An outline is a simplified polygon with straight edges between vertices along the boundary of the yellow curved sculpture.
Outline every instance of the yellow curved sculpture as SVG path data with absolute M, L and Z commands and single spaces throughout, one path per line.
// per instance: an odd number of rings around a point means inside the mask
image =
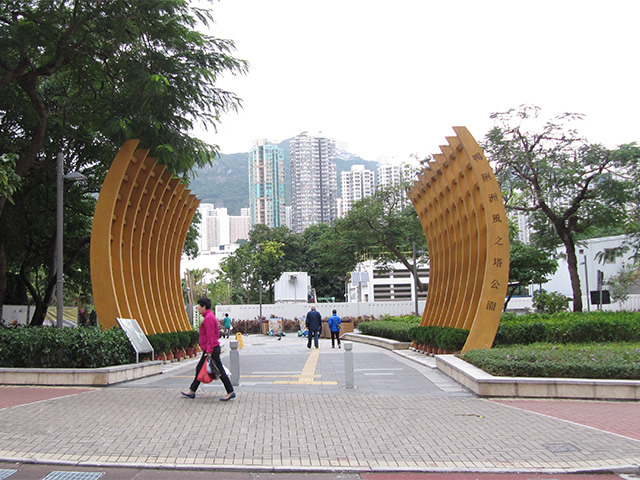
M 465 127 L 453 127 L 456 137 L 446 137 L 447 145 L 440 147 L 442 153 L 434 155 L 433 161 L 428 162 L 409 194 L 424 229 L 430 253 L 430 275 L 428 296 L 420 326 L 441 326 L 468 329 L 470 332 L 462 351 L 491 348 L 499 324 L 509 279 L 509 236 L 506 214 L 501 192 L 492 169 L 481 148 Z
M 179 271 L 182 249 L 190 223 L 200 201 L 178 180 L 173 178 L 164 166 L 156 164 L 156 159 L 148 156 L 149 150 L 136 149 L 140 140 L 128 140 L 117 154 L 106 176 L 97 202 L 92 228 L 90 253 L 91 277 L 95 306 L 100 324 L 106 329 L 117 325 L 117 318 L 135 318 L 145 334 L 164 333 L 191 329 L 185 310 Z

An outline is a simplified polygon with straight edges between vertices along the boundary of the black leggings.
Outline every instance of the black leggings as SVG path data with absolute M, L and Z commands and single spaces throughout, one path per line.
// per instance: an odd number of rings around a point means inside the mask
M 212 355 L 213 360 L 217 367 L 220 372 L 220 379 L 224 385 L 227 393 L 234 392 L 233 387 L 227 375 L 220 358 L 221 349 L 219 345 L 214 348 Z M 201 383 L 197 378 L 199 372 L 207 358 L 207 356 L 203 353 L 199 362 L 196 368 L 196 377 L 190 387 L 191 392 L 196 392 Z

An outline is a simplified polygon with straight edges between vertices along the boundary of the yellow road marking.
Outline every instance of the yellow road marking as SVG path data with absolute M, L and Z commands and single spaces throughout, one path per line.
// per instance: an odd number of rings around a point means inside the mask
M 320 348 L 313 348 L 300 374 L 272 374 L 250 375 L 242 375 L 242 378 L 298 378 L 294 381 L 282 380 L 275 380 L 273 384 L 302 385 L 338 385 L 338 381 L 326 381 L 316 380 L 316 377 L 320 379 L 321 375 L 316 373 L 317 366 L 319 361 Z M 192 377 L 192 375 L 176 375 L 173 377 Z
M 337 385 L 338 381 L 321 381 L 315 380 L 315 376 L 320 376 L 315 373 L 317 368 L 320 352 L 320 348 L 313 348 L 305 364 L 300 375 L 299 376 L 297 381 L 274 381 L 273 384 L 304 385 Z

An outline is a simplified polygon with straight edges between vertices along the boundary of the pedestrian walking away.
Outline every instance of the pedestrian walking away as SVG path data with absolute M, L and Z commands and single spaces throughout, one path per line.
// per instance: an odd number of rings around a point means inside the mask
M 340 334 L 340 330 L 341 318 L 337 315 L 337 311 L 334 309 L 330 318 L 329 316 L 328 324 L 330 329 L 331 335 L 331 342 L 332 348 L 335 348 L 335 344 L 334 339 L 337 339 L 338 348 L 341 348 Z
M 322 327 L 322 318 L 319 312 L 317 312 L 316 307 L 312 306 L 310 311 L 306 314 L 306 320 L 305 324 L 308 330 L 308 337 L 307 348 L 311 348 L 312 338 L 313 336 L 314 344 L 315 348 L 319 348 L 319 337 L 320 331 Z
M 228 313 L 225 313 L 225 317 L 223 319 L 223 324 L 224 330 L 223 334 L 224 338 L 229 338 L 231 327 L 231 320 Z
M 195 398 L 197 390 L 201 383 L 198 379 L 198 374 L 209 357 L 212 358 L 220 373 L 220 378 L 227 392 L 226 396 L 221 397 L 219 401 L 228 401 L 236 396 L 231 383 L 222 364 L 220 357 L 221 350 L 219 341 L 220 337 L 220 332 L 219 323 L 211 308 L 211 301 L 208 297 L 203 297 L 198 300 L 198 311 L 203 318 L 199 332 L 199 343 L 203 353 L 197 366 L 194 380 L 187 391 L 180 393 L 185 397 L 193 399 Z

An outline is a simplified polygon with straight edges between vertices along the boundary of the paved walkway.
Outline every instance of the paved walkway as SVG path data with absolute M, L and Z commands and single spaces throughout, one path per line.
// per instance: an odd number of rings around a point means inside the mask
M 224 391 L 220 382 L 202 387 L 195 400 L 180 397 L 179 390 L 187 388 L 193 377 L 195 360 L 168 365 L 164 374 L 106 388 L 87 389 L 0 387 L 0 461 L 54 463 L 84 466 L 143 468 L 149 467 L 267 472 L 305 471 L 312 472 L 518 472 L 557 473 L 613 470 L 637 474 L 640 463 L 640 402 L 619 402 L 492 400 L 478 398 L 436 370 L 431 360 L 421 356 L 422 363 L 376 347 L 354 343 L 355 389 L 344 388 L 344 350 L 331 349 L 329 340 L 322 340 L 320 350 L 307 350 L 306 339 L 288 336 L 280 340 L 264 336 L 247 336 L 240 354 L 241 385 L 235 388 L 239 397 L 229 402 L 217 401 Z

